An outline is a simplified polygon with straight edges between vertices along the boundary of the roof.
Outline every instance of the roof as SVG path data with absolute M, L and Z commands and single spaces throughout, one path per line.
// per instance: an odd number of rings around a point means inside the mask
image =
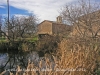
M 65 25 L 67 24 L 59 23 L 58 23 L 55 21 L 44 20 L 44 21 L 39 24 L 38 25 L 38 26 L 44 22 L 46 21 L 51 23 L 54 24 Z
M 55 21 L 44 20 L 44 21 L 39 24 L 38 25 L 38 26 L 42 24 L 42 23 L 46 21 L 52 23 L 52 25 L 63 25 L 65 27 L 66 25 L 67 29 L 67 30 L 71 30 L 72 32 L 73 26 L 71 25 L 67 25 L 62 23 L 58 23 Z

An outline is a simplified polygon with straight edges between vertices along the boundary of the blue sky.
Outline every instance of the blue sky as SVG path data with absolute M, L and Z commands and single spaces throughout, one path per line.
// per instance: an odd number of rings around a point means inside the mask
M 10 6 L 10 15 L 14 15 L 21 16 L 22 15 L 26 16 L 30 14 L 35 14 L 41 21 L 46 20 L 56 20 L 56 18 L 59 14 L 59 10 L 67 3 L 69 3 L 73 2 L 73 3 L 78 0 L 9 0 Z M 0 0 L 0 14 L 6 16 L 7 14 L 7 0 Z M 100 0 L 90 0 L 93 1 L 99 2 L 98 1 L 100 2 Z
M 11 15 L 18 14 L 28 15 L 29 14 L 27 10 L 19 9 L 12 6 L 10 6 L 9 9 L 10 9 L 10 13 Z M 3 6 L 6 8 L 0 8 L 0 14 L 7 14 L 7 6 Z

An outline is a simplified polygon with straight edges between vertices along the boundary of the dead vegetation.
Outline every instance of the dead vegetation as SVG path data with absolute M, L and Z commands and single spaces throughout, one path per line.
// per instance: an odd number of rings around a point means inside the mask
M 15 75 L 96 75 L 96 71 L 98 70 L 99 66 L 99 49 L 100 51 L 99 46 L 99 44 L 98 39 L 92 40 L 94 39 L 89 39 L 88 41 L 88 39 L 84 41 L 80 39 L 70 38 L 72 39 L 63 39 L 59 44 L 58 49 L 58 53 L 57 51 L 56 55 L 52 55 L 54 61 L 52 61 L 48 58 L 46 56 L 43 60 L 39 61 L 38 66 L 37 66 L 32 62 L 29 61 L 29 62 L 26 69 L 24 69 L 19 66 L 18 67 L 16 71 L 16 74 Z M 10 72 L 10 75 L 14 75 L 13 72 Z M 87 41 L 89 42 L 86 42 Z

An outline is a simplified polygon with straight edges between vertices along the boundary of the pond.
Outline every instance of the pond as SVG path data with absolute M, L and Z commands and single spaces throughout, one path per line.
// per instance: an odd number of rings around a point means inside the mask
M 0 67 L 6 64 L 6 63 L 8 59 L 9 58 L 7 53 L 3 54 L 0 54 Z
M 10 57 L 10 55 L 8 53 L 0 54 L 0 72 L 2 72 L 4 70 L 12 68 L 17 68 L 17 65 L 19 65 L 23 67 L 23 68 L 27 67 L 27 64 L 29 60 L 35 64 L 37 65 L 41 58 L 39 57 L 38 53 L 34 51 L 35 52 L 32 52 L 28 53 L 24 55 L 15 54 L 17 55 L 12 55 L 12 57 Z

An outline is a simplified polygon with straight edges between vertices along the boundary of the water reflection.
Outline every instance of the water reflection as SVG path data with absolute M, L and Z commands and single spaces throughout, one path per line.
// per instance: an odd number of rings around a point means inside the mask
M 31 52 L 29 53 L 25 54 L 27 53 L 23 54 L 19 54 L 13 55 L 15 54 L 9 55 L 8 53 L 2 54 L 0 54 L 0 72 L 6 69 L 15 68 L 17 68 L 17 65 L 24 67 L 24 68 L 27 67 L 28 60 L 31 60 L 29 61 L 33 62 L 37 64 L 39 60 L 39 56 L 37 52 Z
M 8 59 L 9 59 L 8 54 L 9 53 L 4 53 L 6 54 L 0 54 L 0 67 L 5 65 Z

